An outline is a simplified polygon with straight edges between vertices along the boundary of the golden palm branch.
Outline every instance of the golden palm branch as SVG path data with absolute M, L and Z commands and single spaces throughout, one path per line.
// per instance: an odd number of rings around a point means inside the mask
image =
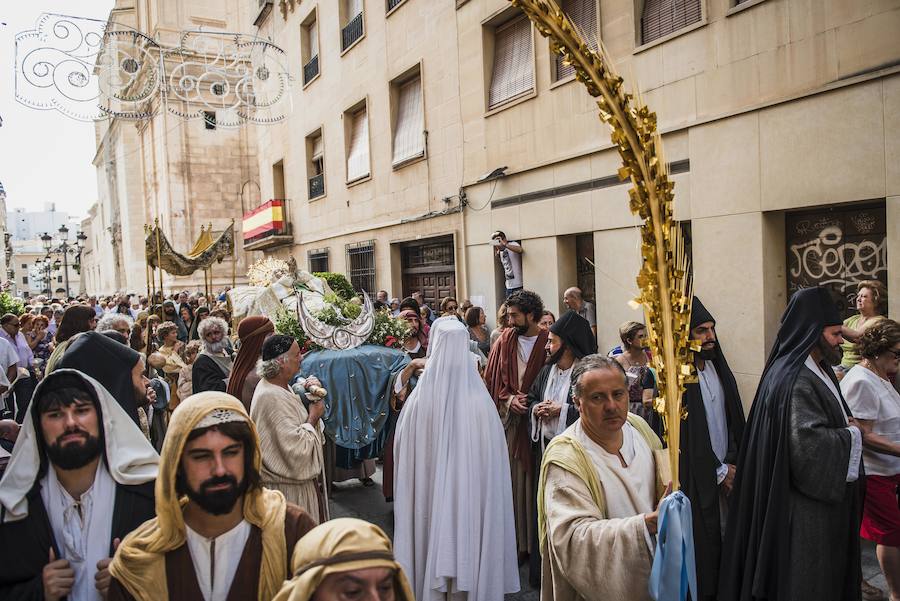
M 654 113 L 622 89 L 623 79 L 614 72 L 611 61 L 603 49 L 593 50 L 554 0 L 509 0 L 524 12 L 542 35 L 549 38 L 551 49 L 562 57 L 564 63 L 573 67 L 577 78 L 597 100 L 600 119 L 612 128 L 611 139 L 622 157 L 623 165 L 618 172 L 620 179 L 630 178 L 633 187 L 629 190 L 631 211 L 642 218 L 641 237 L 642 266 L 637 278 L 640 294 L 636 301 L 643 306 L 658 382 L 659 395 L 654 404 L 665 423 L 673 488 L 679 489 L 678 462 L 680 430 L 679 423 L 687 414 L 681 403 L 684 385 L 696 379 L 690 353 L 691 268 L 680 227 L 673 217 L 672 201 L 674 184 L 669 180 Z

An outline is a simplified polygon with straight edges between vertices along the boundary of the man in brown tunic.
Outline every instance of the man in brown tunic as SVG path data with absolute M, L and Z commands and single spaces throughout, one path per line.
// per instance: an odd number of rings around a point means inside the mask
M 537 552 L 532 546 L 534 523 L 530 517 L 535 510 L 534 467 L 528 430 L 528 393 L 545 362 L 548 332 L 538 327 L 544 308 L 541 298 L 535 292 L 520 290 L 512 294 L 507 300 L 507 318 L 511 327 L 505 330 L 491 351 L 485 373 L 485 381 L 489 391 L 497 406 L 506 434 L 513 488 L 513 498 L 517 545 L 521 563 L 530 551 Z
M 257 432 L 242 403 L 230 395 L 212 391 L 191 396 L 173 411 L 161 456 L 159 475 L 156 485 L 156 518 L 145 523 L 123 540 L 110 567 L 112 578 L 108 600 L 158 601 L 199 600 L 209 601 L 271 600 L 288 574 L 291 552 L 298 539 L 315 526 L 315 522 L 302 509 L 287 503 L 280 492 L 263 488 L 260 483 L 260 453 Z

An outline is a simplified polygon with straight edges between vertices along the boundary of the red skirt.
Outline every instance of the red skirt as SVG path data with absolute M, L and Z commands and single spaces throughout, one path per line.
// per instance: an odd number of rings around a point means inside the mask
M 860 537 L 885 546 L 900 547 L 900 506 L 898 506 L 898 486 L 900 486 L 900 475 L 888 476 L 871 475 L 866 477 L 866 494 L 860 532 Z

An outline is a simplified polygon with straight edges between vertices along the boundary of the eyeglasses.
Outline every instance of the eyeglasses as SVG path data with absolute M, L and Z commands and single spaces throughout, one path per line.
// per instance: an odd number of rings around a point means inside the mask
M 455 311 L 459 308 L 455 306 L 448 306 L 447 309 L 449 311 Z

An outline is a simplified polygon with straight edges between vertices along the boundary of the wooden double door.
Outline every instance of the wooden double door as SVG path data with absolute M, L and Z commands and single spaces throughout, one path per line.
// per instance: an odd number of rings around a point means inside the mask
M 422 291 L 425 302 L 434 310 L 438 312 L 441 299 L 448 296 L 456 297 L 456 280 L 454 242 L 452 236 L 440 237 L 403 244 L 401 248 L 403 297 L 411 296 L 413 292 Z

